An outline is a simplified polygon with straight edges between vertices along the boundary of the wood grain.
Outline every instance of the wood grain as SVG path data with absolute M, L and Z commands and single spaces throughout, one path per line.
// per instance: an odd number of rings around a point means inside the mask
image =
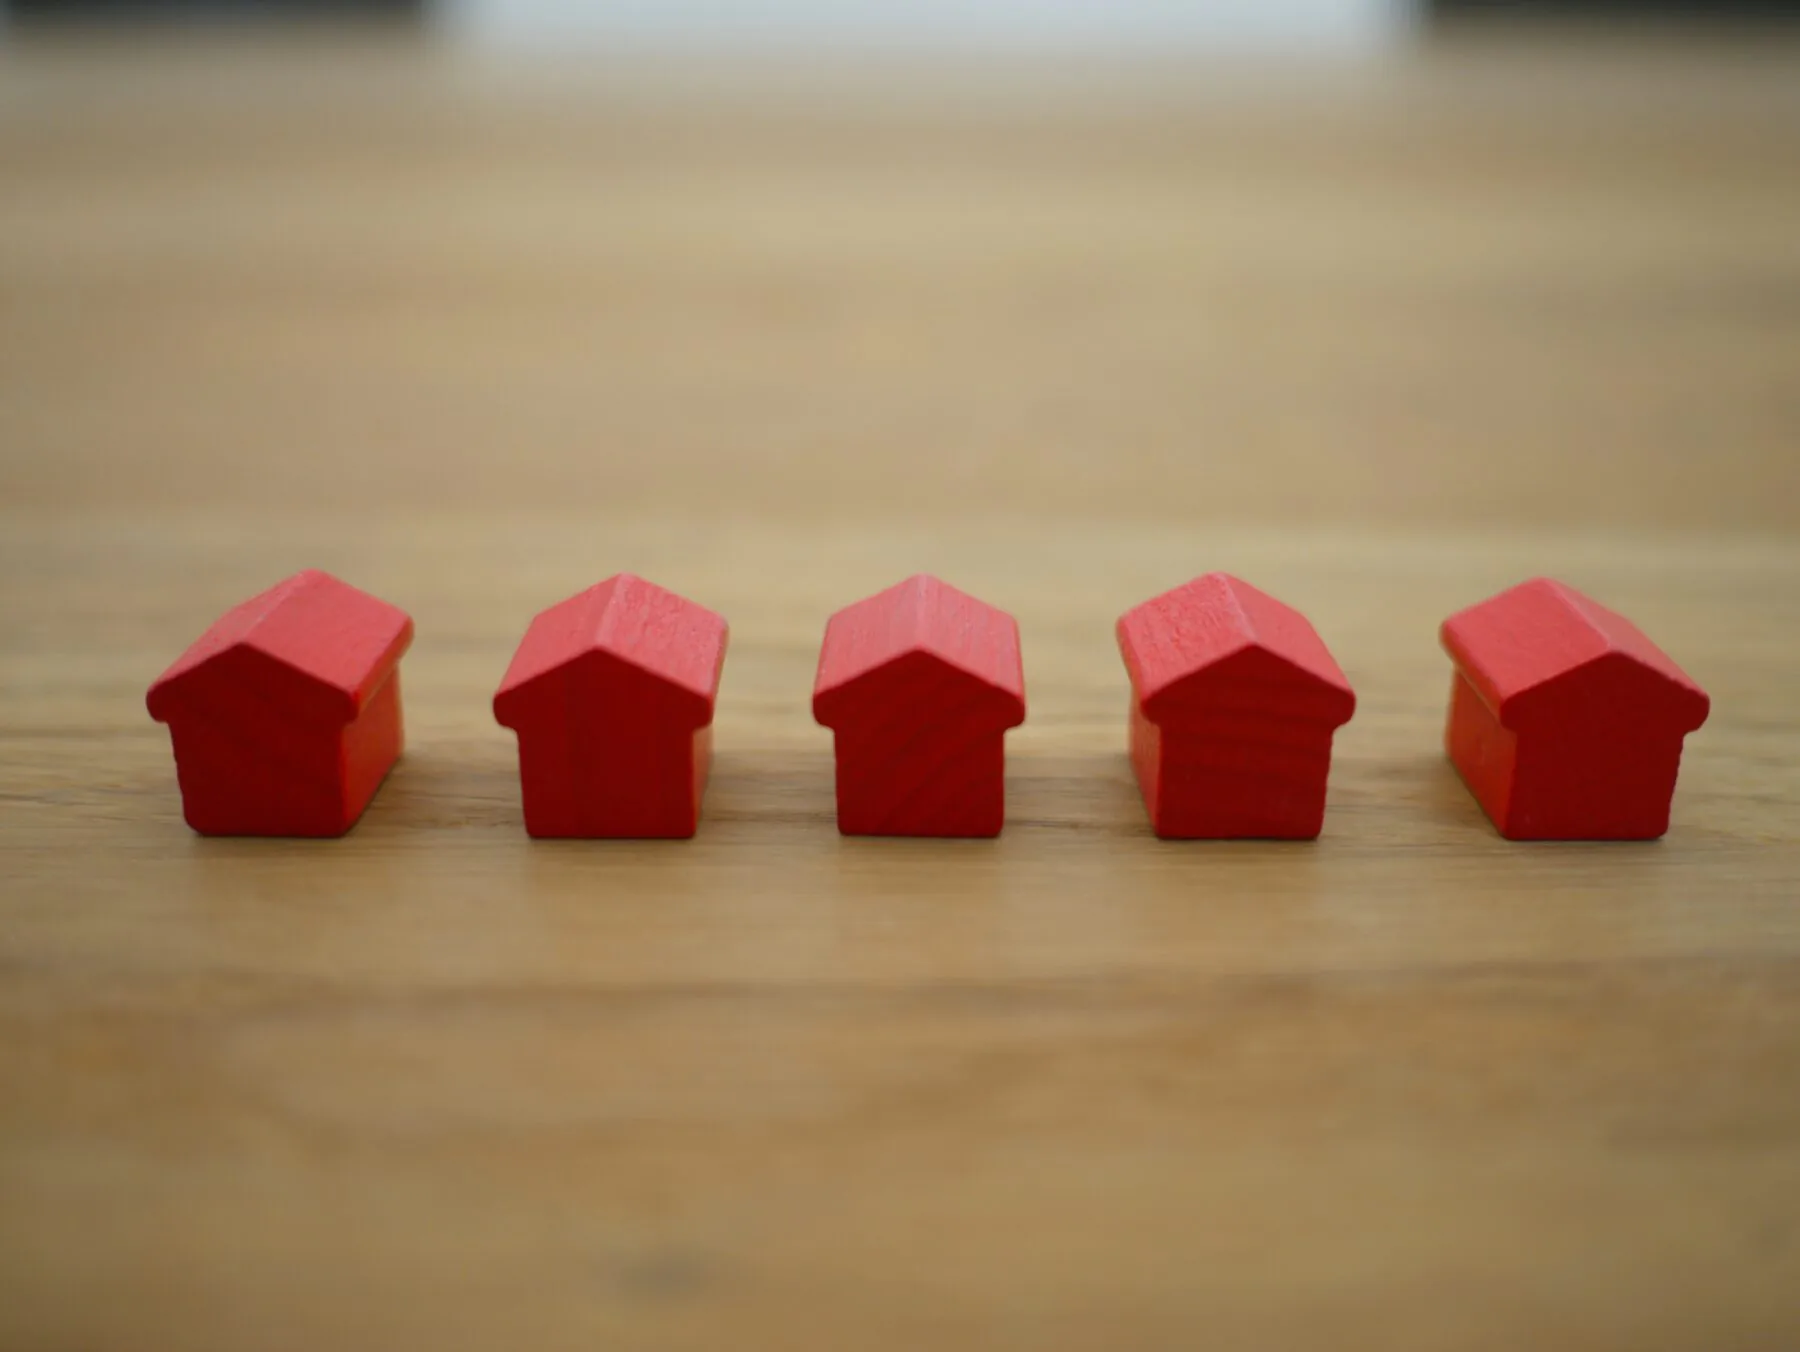
M 0 66 L 0 1344 L 8 1348 L 1631 1348 L 1791 1348 L 1800 1325 L 1800 82 L 1790 49 L 1574 56 L 1450 51 L 1386 73 L 1226 91 L 1164 77 L 1105 93 L 677 97 L 628 79 L 473 69 L 441 53 L 384 46 L 199 52 L 13 47 Z M 1522 848 L 1499 841 L 1440 753 L 1449 668 L 1433 637 L 1448 612 L 1535 572 L 1561 576 L 1642 624 L 1713 696 L 1661 844 Z M 200 840 L 183 830 L 165 735 L 143 712 L 147 682 L 225 606 L 303 565 L 324 567 L 412 612 L 407 756 L 355 833 L 333 843 Z M 1124 754 L 1126 687 L 1110 628 L 1125 607 L 1210 568 L 1242 575 L 1310 615 L 1358 690 L 1316 845 L 1170 844 L 1151 838 Z M 512 747 L 487 704 L 532 613 L 621 568 L 724 612 L 732 624 L 705 819 L 691 844 L 527 841 Z M 1010 739 L 1008 830 L 993 842 L 843 840 L 833 831 L 830 743 L 806 707 L 824 617 L 848 600 L 928 569 L 1019 617 L 1032 714 Z

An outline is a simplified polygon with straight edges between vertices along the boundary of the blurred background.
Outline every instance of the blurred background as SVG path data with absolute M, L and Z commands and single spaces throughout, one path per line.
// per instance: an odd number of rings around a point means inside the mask
M 208 503 L 278 489 L 287 504 L 327 501 L 350 485 L 415 504 L 534 508 L 571 500 L 577 466 L 604 474 L 608 507 L 758 515 L 1056 511 L 1364 528 L 1794 529 L 1800 518 L 1794 434 L 1800 98 L 1793 5 L 1619 0 L 1495 5 L 1456 0 L 1007 0 L 996 4 L 538 0 L 188 3 L 10 0 L 0 61 L 0 238 L 0 477 L 15 503 Z
M 429 22 L 469 36 L 550 42 L 575 36 L 678 42 L 721 40 L 739 42 L 838 39 L 926 45 L 971 41 L 1013 48 L 1075 41 L 1123 46 L 1279 40 L 1314 45 L 1388 42 L 1423 23 L 1482 14 L 1516 20 L 1545 16 L 1620 19 L 1675 16 L 1695 20 L 1791 18 L 1797 10 L 1793 0 L 1265 0 L 1120 0 L 1112 5 L 1068 0 L 1001 0 L 978 6 L 931 0 L 907 4 L 892 0 L 757 0 L 743 4 L 721 0 L 315 0 L 6 0 L 0 10 L 21 21 L 132 20 L 243 21 L 351 16 Z

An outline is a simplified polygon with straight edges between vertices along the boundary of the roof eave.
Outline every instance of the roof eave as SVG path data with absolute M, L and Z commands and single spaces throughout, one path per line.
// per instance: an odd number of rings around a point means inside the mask
M 551 666 L 516 681 L 504 681 L 492 698 L 492 707 L 496 721 L 503 727 L 516 730 L 527 707 L 551 682 L 568 678 L 571 667 L 594 657 L 604 657 L 658 685 L 688 710 L 685 720 L 695 731 L 711 725 L 715 716 L 717 695 L 727 646 L 722 634 L 706 690 L 698 689 L 650 669 L 626 656 L 599 644 L 587 646 Z
M 828 685 L 815 684 L 811 707 L 816 722 L 835 731 L 854 717 L 858 689 L 888 671 L 895 664 L 917 656 L 928 657 L 946 670 L 992 698 L 998 714 L 993 721 L 995 731 L 1004 731 L 1022 724 L 1027 716 L 1021 671 L 1018 688 L 996 684 L 983 675 L 968 669 L 922 641 L 883 662 Z
M 296 689 L 310 692 L 298 701 L 322 721 L 341 728 L 356 720 L 393 669 L 410 640 L 410 621 L 405 635 L 371 669 L 371 675 L 352 690 L 333 684 L 250 642 L 236 643 L 192 666 L 172 668 L 152 684 L 146 696 L 146 706 L 154 721 L 171 723 L 191 701 L 190 691 L 201 693 L 208 679 L 218 679 L 220 664 L 236 661 L 239 665 L 248 657 L 281 671 L 294 680 Z

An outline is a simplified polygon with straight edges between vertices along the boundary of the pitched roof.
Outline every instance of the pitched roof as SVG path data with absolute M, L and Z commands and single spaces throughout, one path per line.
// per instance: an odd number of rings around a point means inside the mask
M 309 568 L 229 610 L 196 641 L 152 684 L 146 701 L 153 717 L 165 722 L 180 702 L 180 691 L 201 672 L 229 659 L 248 659 L 249 665 L 290 688 L 288 692 L 308 710 L 348 723 L 357 716 L 410 645 L 414 627 L 407 613 L 322 571 Z
M 1669 718 L 1687 732 L 1702 725 L 1709 710 L 1709 699 L 1696 683 L 1629 620 L 1561 582 L 1540 577 L 1518 585 L 1449 617 L 1441 626 L 1440 641 L 1479 695 L 1508 728 L 1541 703 L 1554 688 L 1581 673 L 1650 676 L 1663 688 Z
M 1355 709 L 1354 691 L 1311 623 L 1297 611 L 1247 583 L 1225 573 L 1209 573 L 1142 603 L 1119 618 L 1117 640 L 1136 695 L 1149 719 L 1160 724 L 1178 716 L 1188 699 L 1198 701 L 1225 686 L 1282 692 L 1288 710 L 1298 716 L 1311 715 L 1336 727 L 1349 720 Z
M 679 697 L 696 728 L 710 723 L 726 648 L 728 626 L 722 616 L 640 577 L 621 572 L 541 612 L 532 621 L 493 700 L 497 719 L 508 727 L 531 686 L 596 652 L 664 684 Z
M 836 612 L 828 621 L 816 676 L 813 705 L 816 720 L 834 728 L 839 718 L 851 712 L 852 691 L 872 676 L 915 654 L 928 658 L 965 680 L 987 688 L 995 723 L 1002 727 L 1015 726 L 1025 718 L 1024 679 L 1017 623 L 1012 616 L 929 575 L 920 574 Z

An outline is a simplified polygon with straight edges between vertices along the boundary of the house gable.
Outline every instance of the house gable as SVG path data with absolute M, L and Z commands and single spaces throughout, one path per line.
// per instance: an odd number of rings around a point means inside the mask
M 910 728 L 923 721 L 936 729 L 999 733 L 1023 723 L 1025 705 L 1019 694 L 993 685 L 930 648 L 919 647 L 902 653 L 840 684 L 815 692 L 813 706 L 815 720 L 834 730 L 863 731 Z
M 1523 734 L 1553 728 L 1580 729 L 1591 735 L 1615 733 L 1633 737 L 1661 736 L 1677 741 L 1703 724 L 1710 708 L 1706 694 L 1684 683 L 1675 683 L 1631 654 L 1611 649 L 1506 700 L 1496 714 L 1504 727 Z
M 1355 711 L 1355 696 L 1344 679 L 1330 680 L 1256 644 L 1251 644 L 1163 686 L 1143 704 L 1145 716 L 1159 726 L 1175 731 L 1196 721 L 1235 717 L 1306 722 L 1331 730 L 1349 721 Z

